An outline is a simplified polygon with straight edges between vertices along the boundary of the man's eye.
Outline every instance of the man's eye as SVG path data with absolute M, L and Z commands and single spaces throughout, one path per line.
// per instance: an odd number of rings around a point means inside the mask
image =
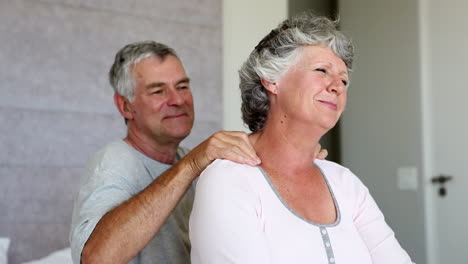
M 321 71 L 319 72 L 327 73 L 327 70 L 323 68 L 317 68 L 316 71 Z
M 342 82 L 346 87 L 348 85 L 348 81 L 346 80 L 342 80 Z
M 163 90 L 155 90 L 151 93 L 154 94 L 162 94 L 163 92 Z
M 189 89 L 189 87 L 187 86 L 179 86 L 178 89 L 181 90 Z

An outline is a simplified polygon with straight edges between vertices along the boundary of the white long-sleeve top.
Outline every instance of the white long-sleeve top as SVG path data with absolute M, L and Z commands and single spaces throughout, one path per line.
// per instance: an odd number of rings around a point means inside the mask
M 331 224 L 315 223 L 303 218 L 292 210 L 281 197 L 265 172 L 259 167 L 252 167 L 225 160 L 216 160 L 202 173 L 197 184 L 194 204 L 190 220 L 190 237 L 192 245 L 191 256 L 192 264 L 220 264 L 224 263 L 255 264 L 261 263 L 270 264 L 278 263 L 351 264 L 402 264 L 411 263 L 409 256 L 401 247 L 395 238 L 394 233 L 386 223 L 383 215 L 366 188 L 359 179 L 346 168 L 329 161 L 316 160 L 315 165 L 319 167 L 326 180 L 337 210 L 337 220 Z

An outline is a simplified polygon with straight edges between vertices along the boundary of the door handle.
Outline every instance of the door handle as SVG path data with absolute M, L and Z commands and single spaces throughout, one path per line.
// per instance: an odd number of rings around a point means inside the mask
M 439 192 L 438 190 L 439 196 L 443 197 L 447 195 L 447 191 L 445 187 L 445 183 L 452 180 L 453 178 L 452 176 L 448 175 L 440 175 L 432 178 L 431 181 L 434 184 L 439 184 Z
M 452 176 L 446 175 L 440 175 L 432 178 L 432 183 L 435 184 L 440 183 L 438 184 L 443 184 L 448 181 L 450 181 L 454 178 Z

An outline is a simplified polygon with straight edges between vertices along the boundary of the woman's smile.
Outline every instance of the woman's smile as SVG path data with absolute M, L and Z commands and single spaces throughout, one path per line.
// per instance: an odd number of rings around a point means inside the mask
M 320 103 L 325 105 L 329 108 L 335 111 L 338 109 L 337 104 L 334 103 L 329 101 L 319 100 L 318 100 Z

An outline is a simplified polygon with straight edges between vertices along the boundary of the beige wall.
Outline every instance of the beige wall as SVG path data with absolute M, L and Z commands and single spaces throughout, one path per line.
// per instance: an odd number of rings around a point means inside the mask
M 240 105 L 240 92 L 238 86 L 238 71 L 250 53 L 260 40 L 283 20 L 287 17 L 287 0 L 260 0 L 256 1 L 242 0 L 237 1 L 233 0 L 224 0 L 223 3 L 223 100 L 223 128 L 229 130 L 237 130 L 248 131 L 241 120 Z

